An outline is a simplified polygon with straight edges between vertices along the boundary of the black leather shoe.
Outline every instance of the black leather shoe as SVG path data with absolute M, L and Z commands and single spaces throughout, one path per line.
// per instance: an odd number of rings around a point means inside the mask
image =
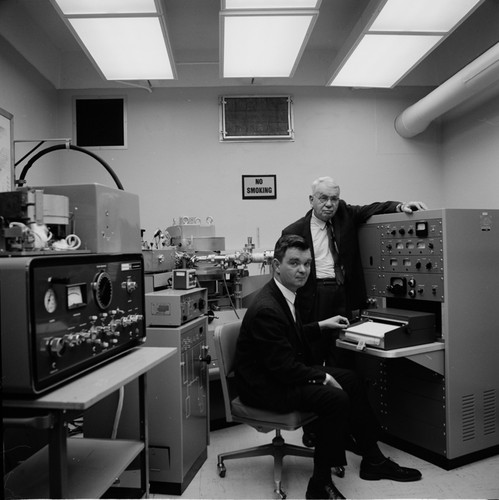
M 324 499 L 346 499 L 336 487 L 332 481 L 326 484 L 318 484 L 312 479 L 310 479 L 307 489 L 306 494 L 306 499 L 308 500 L 315 499 L 319 500 Z
M 364 459 L 361 461 L 360 470 L 360 478 L 366 480 L 374 480 L 387 479 L 404 482 L 416 481 L 422 478 L 420 471 L 411 468 L 401 467 L 390 459 L 388 458 L 379 464 L 374 465 L 369 463 Z

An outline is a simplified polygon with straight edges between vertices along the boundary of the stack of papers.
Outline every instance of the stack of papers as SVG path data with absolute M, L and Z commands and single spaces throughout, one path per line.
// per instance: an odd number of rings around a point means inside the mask
M 385 334 L 400 327 L 400 325 L 391 325 L 377 322 L 369 321 L 359 323 L 351 326 L 345 330 L 345 335 L 351 334 L 360 335 L 382 339 L 384 338 Z

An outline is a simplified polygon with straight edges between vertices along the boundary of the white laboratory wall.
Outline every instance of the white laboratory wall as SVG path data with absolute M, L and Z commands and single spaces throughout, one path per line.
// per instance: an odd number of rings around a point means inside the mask
M 441 151 L 437 127 L 432 127 L 417 139 L 409 141 L 398 136 L 392 125 L 397 114 L 424 94 L 421 89 L 414 94 L 410 91 L 358 91 L 305 87 L 264 89 L 260 88 L 222 89 L 211 88 L 169 89 L 154 89 L 152 93 L 138 89 L 124 89 L 118 92 L 100 91 L 61 91 L 59 105 L 60 135 L 72 133 L 72 100 L 74 96 L 103 95 L 127 95 L 128 145 L 127 150 L 95 150 L 114 170 L 127 190 L 140 196 L 141 220 L 147 240 L 157 228 L 164 229 L 180 216 L 214 217 L 217 235 L 226 237 L 226 250 L 241 250 L 249 236 L 259 248 L 272 248 L 282 229 L 309 209 L 308 197 L 312 180 L 320 175 L 333 175 L 341 184 L 343 197 L 349 202 L 359 204 L 388 199 L 424 199 L 431 207 L 441 207 Z M 220 143 L 218 98 L 225 93 L 235 95 L 292 94 L 294 101 L 295 141 L 282 143 Z M 98 182 L 113 186 L 112 179 L 99 164 L 84 155 L 64 152 L 63 168 L 57 183 Z M 242 200 L 242 175 L 270 175 L 277 175 L 277 200 Z
M 0 107 L 14 115 L 14 140 L 58 138 L 58 118 L 57 91 L 0 36 Z M 32 184 L 49 183 L 54 183 L 57 177 L 57 158 L 52 158 L 48 155 L 35 163 L 27 178 Z M 16 143 L 15 148 L 15 161 L 19 160 L 39 142 L 30 142 L 28 143 Z M 16 175 L 19 175 L 24 164 L 20 164 L 16 171 Z M 48 143 L 37 151 L 41 151 L 46 145 L 54 143 Z
M 447 207 L 499 209 L 499 96 L 489 100 L 485 103 L 445 123 L 442 148 L 443 152 L 443 197 Z

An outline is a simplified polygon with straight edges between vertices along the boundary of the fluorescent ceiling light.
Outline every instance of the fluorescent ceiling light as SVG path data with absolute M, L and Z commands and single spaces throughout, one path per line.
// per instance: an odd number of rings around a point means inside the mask
M 174 79 L 176 75 L 168 39 L 158 0 L 51 0 L 87 54 L 104 78 L 108 80 L 151 80 Z
M 173 75 L 161 27 L 158 18 L 153 17 L 145 18 L 127 18 L 77 18 L 69 20 L 74 29 L 106 79 L 111 80 L 172 79 Z
M 56 0 L 62 12 L 66 15 L 93 14 L 103 14 L 148 13 L 156 13 L 157 11 L 154 0 L 66 0 Z
M 292 9 L 303 8 L 307 9 L 314 8 L 318 8 L 322 0 L 222 0 L 222 9 L 258 9 Z
M 441 40 L 441 36 L 368 35 L 364 37 L 336 76 L 332 84 L 334 86 L 359 87 L 380 87 L 389 88 L 404 74 L 419 61 Z
M 351 38 L 343 51 L 337 57 L 331 71 L 332 76 L 327 83 L 331 86 L 366 87 L 393 87 L 432 50 L 465 18 L 484 0 L 371 0 L 365 15 L 354 29 Z
M 368 31 L 396 31 L 401 32 L 408 31 L 431 32 L 447 32 L 453 28 L 462 18 L 466 16 L 471 9 L 477 5 L 481 0 L 418 0 L 414 1 L 400 0 L 388 0 L 381 12 L 370 27 Z
M 257 14 L 253 13 L 232 15 L 222 12 L 221 18 L 222 76 L 226 78 L 235 77 L 290 77 L 294 72 L 310 35 L 317 16 L 317 11 L 301 11 L 285 12 L 275 11 L 271 14 L 263 14 L 261 10 Z
M 288 77 L 292 74 L 314 16 L 307 16 L 254 16 L 240 17 L 236 16 L 224 18 L 224 34 L 223 77 Z

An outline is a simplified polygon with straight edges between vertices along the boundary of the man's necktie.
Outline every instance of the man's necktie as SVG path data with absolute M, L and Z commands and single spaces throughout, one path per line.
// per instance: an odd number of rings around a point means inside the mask
M 306 345 L 307 343 L 305 340 L 303 330 L 303 326 L 301 320 L 300 315 L 297 308 L 295 308 L 295 321 L 296 329 L 298 333 L 298 335 L 302 344 Z
M 330 250 L 333 257 L 334 263 L 334 268 L 336 280 L 339 284 L 344 284 L 344 275 L 343 270 L 340 263 L 337 245 L 335 240 L 333 228 L 331 222 L 327 222 L 326 226 L 328 237 Z

